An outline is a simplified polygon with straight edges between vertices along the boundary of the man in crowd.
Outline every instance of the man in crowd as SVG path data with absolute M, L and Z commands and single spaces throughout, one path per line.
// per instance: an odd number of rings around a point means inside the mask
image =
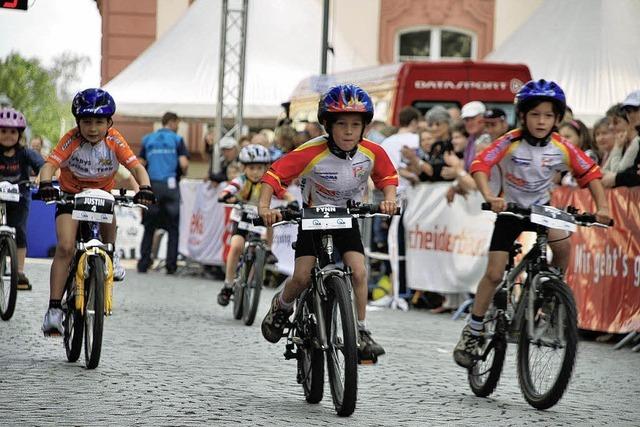
M 151 206 L 148 211 L 144 213 L 143 222 L 145 229 L 141 246 L 141 256 L 137 266 L 138 272 L 145 273 L 151 265 L 151 250 L 153 239 L 156 229 L 163 228 L 169 233 L 166 262 L 166 274 L 175 274 L 177 267 L 179 228 L 180 194 L 178 180 L 180 176 L 186 174 L 188 166 L 188 153 L 183 138 L 177 134 L 179 119 L 175 113 L 167 112 L 162 116 L 162 128 L 143 137 L 141 151 L 138 157 L 146 167 L 151 181 L 151 185 L 157 198 L 157 204 Z
M 468 143 L 464 153 L 464 169 L 468 171 L 476 153 L 475 146 L 477 142 L 481 142 L 480 137 L 485 133 L 484 114 L 486 112 L 486 108 L 485 104 L 479 101 L 471 101 L 463 106 L 461 110 L 461 117 L 464 123 L 465 130 L 468 134 Z
M 224 182 L 230 180 L 227 171 L 229 165 L 235 163 L 239 154 L 239 145 L 233 137 L 225 136 L 219 140 L 219 146 L 221 154 L 220 163 L 220 171 L 216 174 L 210 171 L 210 180 L 216 182 Z
M 504 134 L 509 130 L 509 125 L 505 111 L 501 109 L 496 108 L 486 110 L 483 116 L 484 117 L 485 129 L 486 133 L 490 136 L 492 141 Z

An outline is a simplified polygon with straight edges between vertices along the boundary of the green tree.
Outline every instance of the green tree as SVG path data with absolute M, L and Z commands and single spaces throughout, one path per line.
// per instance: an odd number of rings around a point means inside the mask
M 0 60 L 0 92 L 4 93 L 11 101 L 13 107 L 19 110 L 25 115 L 33 135 L 41 135 L 47 138 L 55 144 L 59 140 L 62 118 L 67 116 L 64 111 L 66 107 L 59 101 L 54 80 L 47 69 L 43 67 L 37 59 L 26 59 L 15 53 L 11 53 L 5 58 Z

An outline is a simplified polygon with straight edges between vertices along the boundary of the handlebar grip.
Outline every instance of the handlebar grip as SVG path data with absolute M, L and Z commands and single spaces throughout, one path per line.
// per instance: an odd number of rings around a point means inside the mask
M 485 210 L 490 211 L 491 209 L 491 204 L 487 202 L 483 202 L 481 205 L 481 210 Z
M 265 226 L 263 219 L 260 217 L 252 220 L 253 225 L 256 226 Z

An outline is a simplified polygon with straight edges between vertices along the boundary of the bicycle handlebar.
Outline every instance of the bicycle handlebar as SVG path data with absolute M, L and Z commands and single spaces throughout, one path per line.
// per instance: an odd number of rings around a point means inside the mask
M 349 216 L 356 218 L 365 218 L 379 216 L 387 217 L 391 215 L 381 213 L 380 210 L 379 205 L 367 204 L 360 204 L 348 207 Z M 282 220 L 273 224 L 274 227 L 286 224 L 295 223 L 299 222 L 302 218 L 303 210 L 294 211 L 285 207 L 279 208 L 282 216 Z M 253 220 L 253 224 L 257 226 L 265 226 L 264 222 L 261 217 Z M 395 215 L 400 215 L 401 211 L 399 206 L 394 214 Z
M 606 228 L 614 225 L 614 221 L 612 218 L 608 224 L 603 224 L 597 221 L 594 213 L 578 213 L 576 209 L 570 206 L 565 211 L 573 216 L 577 224 L 583 226 L 593 226 Z M 531 214 L 531 208 L 523 208 L 514 203 L 507 203 L 507 208 L 502 212 L 498 213 L 498 215 L 509 215 L 521 218 L 529 217 Z M 483 202 L 480 209 L 484 210 L 491 211 L 491 204 L 487 202 Z

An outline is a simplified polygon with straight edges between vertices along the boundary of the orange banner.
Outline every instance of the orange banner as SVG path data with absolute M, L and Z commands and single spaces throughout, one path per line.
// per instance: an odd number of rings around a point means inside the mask
M 640 188 L 626 188 L 622 187 L 606 191 L 615 226 L 607 229 L 595 227 L 578 227 L 578 231 L 572 235 L 572 251 L 566 274 L 567 281 L 572 289 L 575 296 L 579 317 L 579 327 L 583 329 L 614 333 L 625 333 L 640 329 Z M 552 205 L 559 207 L 574 206 L 581 211 L 595 212 L 595 205 L 588 190 L 577 190 L 566 187 L 560 187 L 553 192 Z

